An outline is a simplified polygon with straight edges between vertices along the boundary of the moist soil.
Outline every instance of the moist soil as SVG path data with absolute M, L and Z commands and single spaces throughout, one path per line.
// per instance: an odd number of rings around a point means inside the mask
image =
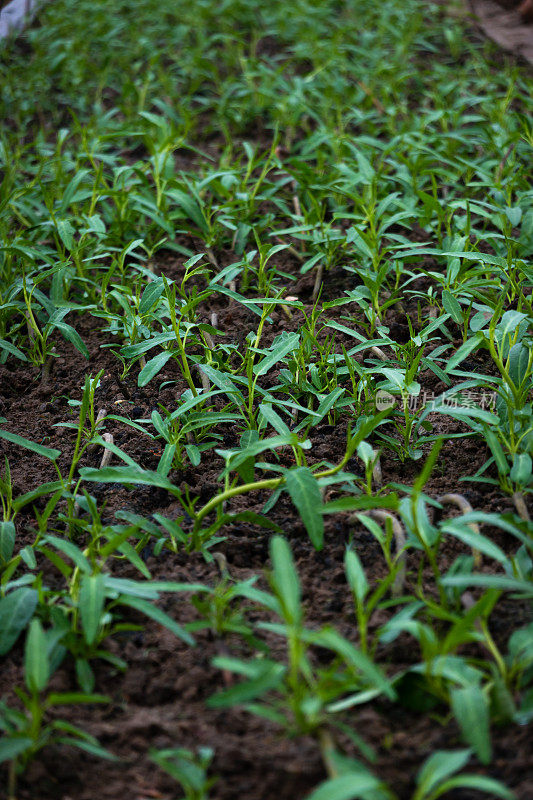
M 175 782 L 149 760 L 149 748 L 207 746 L 215 751 L 210 773 L 219 778 L 209 796 L 216 800 L 302 800 L 326 776 L 317 742 L 311 737 L 285 738 L 277 726 L 239 709 L 217 710 L 206 707 L 208 697 L 231 684 L 232 678 L 211 664 L 220 653 L 251 655 L 246 642 L 233 636 L 218 638 L 206 630 L 195 633 L 196 647 L 190 648 L 162 627 L 130 611 L 123 619 L 141 624 L 142 629 L 115 636 L 103 645 L 129 665 L 125 673 L 101 661 L 93 662 L 97 690 L 110 696 L 109 705 L 61 708 L 61 717 L 94 734 L 120 761 L 106 762 L 74 748 L 49 746 L 40 752 L 19 782 L 18 800 L 172 799 L 181 794 Z M 124 376 L 119 360 L 105 347 L 110 342 L 98 319 L 85 316 L 72 321 L 91 353 L 87 363 L 70 344 L 59 338 L 50 374 L 12 360 L 0 368 L 0 416 L 7 418 L 10 431 L 60 451 L 59 468 L 67 470 L 73 450 L 73 431 L 59 425 L 77 418 L 67 399 L 79 399 L 85 375 L 103 371 L 94 408 L 134 420 L 145 419 L 162 406 L 172 411 L 186 386 L 177 367 L 172 363 L 144 388 L 138 388 L 136 367 Z M 380 547 L 368 530 L 342 513 L 326 517 L 325 549 L 315 551 L 289 498 L 283 495 L 269 514 L 290 541 L 302 585 L 302 593 L 309 629 L 331 624 L 357 644 L 357 627 L 342 565 L 346 544 L 352 541 L 372 584 L 387 573 Z M 415 712 L 402 705 L 393 704 L 383 699 L 347 712 L 344 721 L 375 750 L 372 770 L 405 800 L 413 793 L 416 773 L 426 757 L 436 750 L 463 747 L 457 727 L 443 706 Z M 461 492 L 476 510 L 501 513 L 513 511 L 511 500 L 491 484 L 462 482 L 477 471 L 489 457 L 485 445 L 472 437 L 447 440 L 424 492 L 432 499 L 451 492 Z M 504 782 L 520 800 L 532 799 L 531 726 L 493 727 L 494 758 L 487 768 L 472 760 L 477 774 L 487 774 Z M 267 587 L 262 573 L 269 565 L 267 532 L 248 523 L 227 525 L 217 550 L 224 555 L 230 575 L 237 581 L 259 575 L 259 586 Z M 102 522 L 117 523 L 116 513 L 179 515 L 175 501 L 164 489 L 88 484 L 87 488 L 105 508 Z M 164 552 L 157 558 L 149 546 L 141 553 L 153 579 L 215 584 L 221 579 L 218 567 L 198 554 Z M 51 463 L 0 439 L 0 462 L 9 457 L 15 497 L 57 477 Z M 216 312 L 221 342 L 241 343 L 257 322 L 252 313 L 223 296 L 201 310 L 201 320 L 209 323 Z M 118 421 L 105 423 L 116 444 L 146 469 L 156 469 L 162 445 Z M 170 473 L 175 484 L 185 483 L 203 503 L 219 490 L 223 461 L 211 451 L 198 467 Z M 528 605 L 502 598 L 490 618 L 490 632 L 504 652 L 511 632 L 532 620 Z M 340 460 L 344 453 L 346 429 L 323 423 L 312 430 L 309 463 Z M 412 639 L 404 635 L 378 649 L 377 660 L 390 677 L 420 660 Z M 412 485 L 423 462 L 404 461 L 385 450 L 381 459 L 383 482 Z M 313 275 L 300 276 L 298 262 L 286 253 L 279 253 L 279 269 L 295 277 L 288 293 L 299 298 L 310 312 Z M 417 329 L 417 305 L 404 298 L 402 308 L 389 309 L 384 320 L 396 342 L 409 340 L 408 317 Z M 12 693 L 13 686 L 22 685 L 23 646 L 20 640 L 2 663 L 0 696 Z M 199 619 L 188 594 L 164 596 L 157 604 L 183 625 Z M 325 275 L 322 300 L 336 299 L 354 287 L 354 276 L 337 267 Z M 283 330 L 298 330 L 303 320 L 297 311 L 290 319 L 275 311 L 262 344 L 266 345 Z M 159 252 L 150 268 L 175 279 L 183 274 L 183 258 Z M 78 691 L 73 665 L 66 659 L 52 678 L 52 691 Z M 33 515 L 25 509 L 17 518 L 17 550 L 34 541 Z M 468 552 L 458 540 L 448 539 L 441 548 L 439 567 L 445 571 L 459 554 Z M 467 429 L 448 417 L 433 414 L 434 432 L 448 436 Z M 259 512 L 269 495 L 259 494 L 232 501 L 231 511 L 246 508 Z M 508 552 L 516 551 L 517 540 L 485 525 L 483 532 Z M 229 425 L 217 428 L 223 449 L 237 445 L 241 429 Z M 414 587 L 421 558 L 415 550 L 409 554 L 406 593 Z M 430 371 L 421 375 L 422 390 L 437 396 L 445 387 Z M 490 361 L 480 352 L 462 364 L 465 369 L 490 372 Z M 128 562 L 115 559 L 111 566 L 115 577 L 140 578 Z M 271 633 L 261 633 L 274 658 L 284 658 L 283 642 Z M 48 561 L 40 564 L 47 585 L 58 585 L 62 577 Z M 478 792 L 458 789 L 448 795 L 458 800 L 476 800 Z M 85 456 L 81 466 L 99 466 L 101 450 Z M 388 613 L 382 610 L 371 619 L 371 632 L 386 622 Z M 215 253 L 221 267 L 236 260 L 234 252 Z M 429 574 L 424 575 L 424 591 L 431 596 L 435 586 Z M 360 756 L 342 735 L 338 741 L 349 754 Z M 6 798 L 4 766 L 0 770 L 0 798 Z M 485 558 L 482 570 L 498 573 L 497 564 Z M 202 253 L 202 244 L 188 239 L 182 245 Z M 353 340 L 338 334 L 335 345 L 353 346 Z M 354 458 L 347 467 L 360 475 L 362 465 Z M 247 614 L 250 620 L 268 619 L 256 610 Z M 291 453 L 281 452 L 281 462 L 290 467 Z M 412 230 L 412 241 L 424 240 L 424 232 Z M 344 305 L 343 314 L 355 314 L 358 308 Z M 425 289 L 423 275 L 412 288 Z M 37 510 L 43 510 L 46 500 L 36 501 Z M 457 329 L 454 347 L 462 343 Z M 426 267 L 439 268 L 430 258 Z M 217 142 L 206 145 L 215 152 Z
M 63 717 L 94 734 L 121 761 L 112 764 L 67 747 L 43 749 L 20 781 L 19 800 L 92 800 L 96 798 L 174 798 L 177 785 L 148 759 L 149 748 L 209 746 L 215 751 L 211 774 L 219 777 L 211 795 L 214 800 L 302 800 L 325 776 L 317 743 L 311 737 L 285 738 L 277 727 L 240 709 L 210 710 L 204 703 L 214 692 L 231 684 L 231 677 L 212 666 L 212 658 L 225 652 L 246 655 L 247 645 L 231 636 L 219 640 L 207 630 L 196 633 L 197 647 L 187 646 L 165 629 L 132 613 L 124 618 L 144 625 L 141 630 L 112 637 L 104 646 L 129 664 L 123 673 L 101 661 L 95 662 L 96 689 L 111 697 L 110 705 L 60 709 Z M 70 344 L 58 339 L 51 375 L 15 362 L 0 368 L 0 414 L 9 420 L 9 430 L 62 451 L 58 466 L 66 470 L 73 448 L 73 430 L 56 426 L 76 418 L 66 399 L 79 399 L 84 375 L 103 371 L 95 407 L 133 419 L 146 419 L 158 407 L 175 408 L 177 396 L 186 388 L 177 369 L 170 367 L 142 390 L 133 371 L 124 376 L 118 359 L 101 345 L 109 342 L 96 320 L 84 316 L 75 323 L 91 354 L 88 364 Z M 290 540 L 301 581 L 308 628 L 333 623 L 343 635 L 357 643 L 356 623 L 343 569 L 344 548 L 351 539 L 372 582 L 387 572 L 379 545 L 363 526 L 351 524 L 348 513 L 327 517 L 324 550 L 316 553 L 289 499 L 282 496 L 269 515 Z M 422 714 L 405 708 L 381 700 L 346 714 L 345 720 L 375 751 L 373 770 L 407 800 L 413 791 L 415 775 L 425 757 L 436 750 L 462 747 L 456 725 L 438 705 Z M 484 445 L 472 438 L 447 441 L 425 491 L 431 497 L 461 491 L 475 509 L 500 513 L 512 510 L 510 499 L 489 484 L 460 482 L 479 468 L 488 456 Z M 522 800 L 533 796 L 530 756 L 531 729 L 514 726 L 493 729 L 494 758 L 489 767 L 475 769 L 502 780 Z M 268 533 L 247 523 L 225 527 L 218 551 L 224 554 L 231 577 L 239 580 L 260 574 L 268 564 Z M 115 513 L 126 510 L 148 517 L 157 511 L 171 517 L 179 512 L 172 497 L 160 489 L 89 484 L 100 506 L 105 503 L 103 522 L 116 522 Z M 197 554 L 163 552 L 158 558 L 147 547 L 142 555 L 153 579 L 214 584 L 221 578 L 217 566 Z M 0 457 L 9 456 L 15 496 L 56 477 L 48 462 L 20 448 L 0 442 Z M 224 297 L 202 310 L 206 322 L 215 311 L 225 341 L 240 341 L 256 323 L 250 312 Z M 116 421 L 105 424 L 117 444 L 144 467 L 155 469 L 161 450 L 159 443 Z M 211 452 L 198 468 L 170 474 L 175 483 L 185 482 L 204 503 L 218 488 L 223 461 Z M 346 430 L 324 423 L 311 431 L 310 463 L 323 459 L 334 462 L 343 458 Z M 504 650 L 511 631 L 529 622 L 527 607 L 503 599 L 490 618 L 491 633 Z M 403 636 L 378 650 L 377 660 L 391 676 L 420 660 L 413 641 Z M 412 485 L 422 462 L 401 462 L 395 455 L 384 452 L 382 460 L 383 481 Z M 0 678 L 0 696 L 21 682 L 22 644 L 18 643 L 5 660 Z M 158 604 L 183 625 L 198 617 L 187 594 L 162 597 Z M 403 311 L 389 310 L 385 321 L 397 341 L 408 340 L 407 314 L 416 322 L 416 309 L 405 299 Z M 308 305 L 314 276 L 299 276 L 299 264 L 288 256 L 279 269 L 295 274 L 291 292 Z M 352 285 L 353 277 L 339 269 L 326 274 L 323 299 L 338 297 Z M 289 319 L 275 312 L 265 334 L 265 344 L 283 330 L 297 330 L 302 321 L 297 312 Z M 77 687 L 73 666 L 66 661 L 54 675 L 51 687 L 57 691 L 75 691 Z M 161 253 L 152 268 L 176 279 L 183 272 L 182 259 Z M 33 542 L 31 514 L 17 517 L 18 546 Z M 464 548 L 452 538 L 442 547 L 440 568 L 445 570 Z M 460 430 L 460 423 L 436 414 L 435 429 L 447 435 Z M 508 551 L 515 551 L 517 543 L 505 534 L 487 528 L 483 531 Z M 231 505 L 259 511 L 267 496 L 249 496 Z M 237 444 L 240 431 L 228 425 L 219 431 L 223 436 L 222 448 Z M 113 575 L 140 578 L 130 564 L 114 559 Z M 437 394 L 444 388 L 432 373 L 422 376 L 424 390 Z M 275 657 L 283 658 L 283 643 L 270 634 L 263 636 Z M 62 579 L 48 561 L 40 565 L 50 586 Z M 408 581 L 415 581 L 420 558 L 414 551 L 408 558 Z M 98 466 L 102 451 L 87 455 L 82 466 Z M 372 618 L 371 630 L 387 621 L 385 610 Z M 463 800 L 479 796 L 473 791 L 456 791 L 453 797 Z M 230 253 L 217 253 L 220 264 L 235 257 Z M 429 574 L 423 588 L 431 595 L 434 587 Z M 486 559 L 483 569 L 496 572 L 498 566 Z M 361 473 L 356 458 L 347 467 Z M 340 744 L 354 754 L 352 746 L 341 738 Z M 280 456 L 290 465 L 290 455 Z

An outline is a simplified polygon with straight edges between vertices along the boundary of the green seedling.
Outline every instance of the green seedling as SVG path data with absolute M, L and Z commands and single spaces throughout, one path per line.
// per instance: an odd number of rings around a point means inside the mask
M 47 610 L 62 643 L 75 659 L 78 680 L 83 691 L 93 691 L 94 677 L 89 661 L 96 658 L 103 658 L 119 669 L 125 669 L 126 664 L 102 647 L 103 640 L 121 631 L 137 630 L 138 626 L 123 620 L 124 610 L 131 608 L 164 626 L 190 646 L 194 645 L 194 640 L 184 628 L 155 604 L 160 591 L 203 591 L 203 586 L 151 581 L 149 572 L 128 540 L 135 529 L 124 526 L 115 530 L 104 530 L 99 538 L 104 541 L 94 542 L 84 552 L 73 543 L 55 536 L 44 536 L 37 549 L 62 573 L 66 583 L 65 590 L 47 590 L 46 595 Z M 119 555 L 128 559 L 147 579 L 146 583 L 112 577 L 103 571 L 108 558 Z
M 249 661 L 228 657 L 215 658 L 215 666 L 244 676 L 245 680 L 239 684 L 213 696 L 210 701 L 211 706 L 222 707 L 243 703 L 250 711 L 280 724 L 289 732 L 318 734 L 328 723 L 335 712 L 367 700 L 382 693 L 393 698 L 393 693 L 386 678 L 371 660 L 331 627 L 318 632 L 305 629 L 300 585 L 289 545 L 283 537 L 274 537 L 271 542 L 272 571 L 269 576 L 271 594 L 261 591 L 252 586 L 241 587 L 241 592 L 244 596 L 275 613 L 281 622 L 259 624 L 261 628 L 281 636 L 286 640 L 287 665 L 262 656 Z M 331 652 L 331 662 L 323 669 L 313 668 L 311 658 L 312 648 L 319 646 Z
M 472 754 L 469 749 L 450 751 L 437 751 L 426 759 L 416 776 L 416 787 L 410 800 L 435 800 L 453 790 L 473 788 L 495 798 L 506 800 L 515 800 L 515 794 L 499 781 L 486 776 L 467 772 L 460 772 L 468 763 Z M 377 777 L 361 763 L 332 750 L 328 755 L 327 767 L 332 777 L 322 784 L 309 795 L 305 800 L 324 800 L 331 797 L 345 798 L 347 800 L 399 800 L 396 792 Z
M 77 747 L 91 754 L 110 760 L 115 760 L 114 756 L 101 746 L 93 736 L 67 721 L 55 718 L 50 723 L 45 720 L 49 709 L 59 706 L 108 702 L 108 697 L 87 693 L 45 693 L 56 657 L 59 636 L 53 629 L 46 633 L 36 618 L 30 625 L 26 639 L 24 670 L 26 691 L 16 687 L 15 692 L 23 707 L 21 710 L 8 706 L 3 700 L 0 707 L 0 726 L 4 733 L 0 743 L 0 761 L 9 761 L 8 796 L 10 800 L 15 800 L 17 778 L 24 770 L 31 759 L 43 748 L 52 743 L 65 744 Z
M 206 747 L 200 747 L 196 754 L 184 748 L 176 748 L 161 750 L 151 749 L 149 755 L 151 760 L 178 782 L 185 792 L 183 800 L 209 800 L 210 789 L 216 784 L 217 778 L 207 778 L 207 771 L 214 755 L 213 751 Z

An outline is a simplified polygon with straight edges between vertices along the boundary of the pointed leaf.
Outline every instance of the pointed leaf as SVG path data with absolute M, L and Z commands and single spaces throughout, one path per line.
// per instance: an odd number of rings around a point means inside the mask
M 309 468 L 305 467 L 298 467 L 289 469 L 285 477 L 285 486 L 293 502 L 297 509 L 309 535 L 310 539 L 316 550 L 320 550 L 323 546 L 324 526 L 324 520 L 321 512 L 322 500 L 318 481 Z
M 260 376 L 266 374 L 269 370 L 289 353 L 296 349 L 299 344 L 300 337 L 298 333 L 285 334 L 285 333 L 276 339 L 270 352 L 260 361 L 255 365 L 253 371 L 256 376 Z
M 143 292 L 139 305 L 138 311 L 141 316 L 147 313 L 162 294 L 165 288 L 164 283 L 162 279 L 152 281 L 148 284 Z
M 6 562 L 10 560 L 13 553 L 15 541 L 15 535 L 16 535 L 14 522 L 10 520 L 0 522 L 0 560 Z
M 348 773 L 334 778 L 323 783 L 309 795 L 307 796 L 306 800 L 356 800 L 357 797 L 366 800 L 367 793 L 379 790 L 380 786 L 379 780 L 373 776 L 367 773 Z
M 244 703 L 264 694 L 270 690 L 278 687 L 283 679 L 286 669 L 284 665 L 269 661 L 256 665 L 254 677 L 238 684 L 209 698 L 207 705 L 212 708 L 222 708 Z M 215 659 L 214 663 L 217 667 L 220 659 Z
M 490 736 L 490 715 L 488 702 L 485 693 L 478 685 L 470 685 L 463 687 L 452 689 L 450 695 L 452 710 L 462 732 L 463 738 L 474 750 L 480 761 L 484 764 L 490 763 L 492 752 Z
M 169 490 L 175 489 L 174 485 L 166 478 L 158 473 L 136 467 L 126 467 L 105 467 L 101 469 L 86 467 L 79 470 L 80 476 L 85 480 L 112 483 L 134 484 L 155 486 Z
M 445 779 L 457 772 L 465 766 L 470 759 L 471 753 L 471 749 L 465 749 L 453 751 L 438 751 L 429 756 L 420 770 L 417 779 L 417 790 L 415 796 L 417 798 L 424 798 L 437 788 Z
M 138 378 L 138 386 L 142 388 L 148 384 L 163 368 L 172 356 L 172 352 L 167 350 L 161 352 L 147 362 L 140 372 Z
M 61 451 L 43 446 L 38 444 L 18 435 L 2 429 L 0 429 L 0 437 L 12 443 L 28 449 L 37 454 L 54 461 L 61 455 Z
M 490 795 L 490 800 L 493 800 L 497 797 L 506 800 L 517 800 L 517 796 L 499 781 L 483 775 L 466 774 L 454 777 L 442 784 L 437 791 L 432 796 L 432 800 L 439 797 L 455 788 L 473 789 L 477 792 L 484 792 Z
M 0 763 L 13 760 L 26 751 L 30 749 L 33 744 L 32 739 L 25 737 L 18 737 L 18 736 L 11 738 L 4 736 L 0 741 Z
M 352 550 L 347 550 L 345 554 L 344 565 L 349 585 L 356 598 L 359 603 L 363 602 L 369 588 L 364 569 L 357 554 Z
M 25 655 L 25 679 L 28 689 L 33 693 L 37 693 L 43 691 L 48 682 L 50 670 L 48 657 L 46 636 L 39 620 L 34 618 L 30 624 L 26 640 Z
M 300 603 L 300 587 L 299 578 L 295 567 L 291 550 L 287 540 L 280 536 L 276 536 L 271 539 L 270 546 L 270 551 L 273 568 L 272 581 L 275 590 L 282 604 L 286 621 L 290 624 L 296 624 L 300 622 L 302 617 L 302 609 Z
M 26 587 L 20 587 L 7 595 L 0 600 L 0 655 L 4 655 L 9 651 L 16 641 L 18 637 L 33 615 L 37 604 L 38 594 L 36 590 Z
M 81 582 L 81 586 L 79 598 L 79 608 L 83 630 L 87 644 L 91 646 L 94 642 L 99 629 L 105 600 L 105 582 L 104 577 L 100 574 L 96 575 L 84 574 Z
M 119 601 L 122 605 L 126 605 L 139 611 L 165 627 L 190 646 L 194 646 L 195 642 L 192 636 L 186 631 L 172 618 L 159 608 L 147 600 L 140 597 L 128 596 L 121 596 Z

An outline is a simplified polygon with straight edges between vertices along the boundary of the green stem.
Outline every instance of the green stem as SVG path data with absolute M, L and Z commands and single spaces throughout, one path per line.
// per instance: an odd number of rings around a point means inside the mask
M 493 657 L 500 673 L 505 682 L 507 676 L 507 668 L 503 658 L 496 645 L 485 620 L 480 621 L 480 626 L 485 637 L 485 641 L 487 648 Z
M 198 395 L 187 360 L 185 349 L 179 333 L 179 323 L 175 324 L 173 320 L 173 326 L 177 345 L 179 352 L 185 379 L 191 391 L 192 395 L 196 398 Z
M 494 329 L 492 325 L 489 330 L 489 337 L 488 341 L 490 354 L 493 360 L 501 374 L 507 386 L 511 391 L 515 403 L 517 407 L 520 407 L 520 394 L 513 382 L 506 367 L 496 350 L 494 342 Z
M 235 496 L 248 493 L 252 491 L 264 489 L 276 489 L 284 480 L 283 476 L 282 478 L 267 479 L 231 488 L 213 498 L 205 505 L 199 511 L 195 518 L 195 527 L 196 531 L 202 519 L 220 504 L 230 499 Z
M 337 778 L 339 774 L 334 763 L 332 756 L 335 749 L 331 734 L 323 728 L 319 728 L 317 734 L 322 760 L 328 774 L 331 779 Z
M 12 759 L 9 763 L 8 776 L 8 800 L 16 800 L 16 759 Z
M 284 476 L 277 478 L 267 479 L 233 487 L 212 498 L 207 504 L 203 506 L 195 517 L 195 531 L 197 531 L 200 523 L 204 518 L 208 514 L 216 508 L 220 504 L 236 496 L 264 489 L 275 489 L 282 485 L 285 480 Z M 348 448 L 344 457 L 338 465 L 332 468 L 316 473 L 315 476 L 318 479 L 330 476 L 335 474 L 342 469 L 351 457 L 351 450 Z

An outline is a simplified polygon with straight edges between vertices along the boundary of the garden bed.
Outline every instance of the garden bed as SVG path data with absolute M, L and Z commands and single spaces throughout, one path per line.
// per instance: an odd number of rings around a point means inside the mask
M 0 619 L 3 797 L 34 798 L 197 798 L 255 800 L 322 798 L 427 798 L 528 797 L 533 791 L 530 761 L 533 678 L 531 455 L 533 197 L 531 191 L 531 76 L 436 3 L 298 3 L 288 18 L 285 5 L 219 4 L 56 2 L 42 10 L 38 24 L 0 54 L 5 135 L 0 282 L 0 455 L 4 460 Z

